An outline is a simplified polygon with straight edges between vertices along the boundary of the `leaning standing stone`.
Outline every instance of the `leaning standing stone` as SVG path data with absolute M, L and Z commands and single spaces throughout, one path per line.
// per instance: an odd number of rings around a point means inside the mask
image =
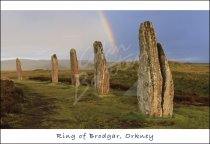
M 167 58 L 166 57 L 162 47 L 160 43 L 157 44 L 157 45 L 159 57 L 160 64 L 162 76 L 163 78 L 162 97 L 163 116 L 164 117 L 172 117 L 173 113 L 173 105 L 174 91 L 174 87 L 172 75 L 168 62 Z
M 54 54 L 51 56 L 52 70 L 52 82 L 58 82 L 58 62 L 56 54 Z
M 71 49 L 70 52 L 71 66 L 71 73 L 72 77 L 71 75 L 72 80 L 72 84 L 76 86 L 79 86 L 80 84 L 79 77 L 78 66 L 78 62 L 77 58 L 76 51 L 75 49 Z
M 16 67 L 18 80 L 22 80 L 22 72 L 21 63 L 19 59 L 17 57 L 16 62 Z
M 105 56 L 104 56 L 102 43 L 99 41 L 95 41 L 93 45 L 94 49 L 94 60 L 95 74 L 94 78 L 95 84 L 96 89 L 99 95 L 105 95 L 109 94 L 110 88 L 110 77 L 108 69 L 108 67 Z

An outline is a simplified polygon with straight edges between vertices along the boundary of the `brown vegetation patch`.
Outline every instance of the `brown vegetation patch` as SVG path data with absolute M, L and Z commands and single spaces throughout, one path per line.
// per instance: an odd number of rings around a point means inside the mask
M 195 93 L 188 92 L 178 91 L 177 92 L 174 98 L 174 102 L 176 103 L 190 105 L 205 106 L 209 106 L 209 97 L 207 96 L 201 96 Z
M 19 88 L 15 86 L 13 81 L 9 80 L 0 80 L 1 82 L 0 89 L 1 87 L 1 99 L 0 97 L 1 105 L 1 122 L 0 127 L 3 128 L 9 128 L 9 125 L 4 121 L 4 117 L 9 114 L 15 113 L 19 113 L 20 112 L 22 107 L 21 108 L 21 103 L 25 102 L 24 101 L 24 95 L 22 89 Z

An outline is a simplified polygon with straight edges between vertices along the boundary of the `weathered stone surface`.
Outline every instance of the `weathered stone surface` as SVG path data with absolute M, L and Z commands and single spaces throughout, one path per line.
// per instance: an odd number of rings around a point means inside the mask
M 16 62 L 16 67 L 18 80 L 22 80 L 23 79 L 22 74 L 21 62 L 20 61 L 17 57 Z
M 143 113 L 151 117 L 172 117 L 173 111 L 173 106 L 174 88 L 172 76 L 167 59 L 166 58 L 163 50 L 161 45 L 157 44 L 156 35 L 153 27 L 151 22 L 148 21 L 141 24 L 139 33 L 140 49 L 139 67 L 138 76 L 137 96 L 139 107 L 139 108 L 142 112 Z
M 150 116 L 151 117 L 162 117 L 162 108 L 161 104 L 162 98 L 162 78 L 161 74 L 159 61 L 158 57 L 157 44 L 156 36 L 152 23 L 147 21 L 147 22 L 142 23 L 140 26 L 139 38 L 140 42 L 140 53 L 138 78 L 137 99 L 138 97 L 139 108 L 143 113 Z
M 166 57 L 162 47 L 160 43 L 157 44 L 157 45 L 159 57 L 160 64 L 162 76 L 163 78 L 162 97 L 162 103 L 163 113 L 163 117 L 172 117 L 173 113 L 173 105 L 174 91 L 174 87 L 172 75 L 168 62 L 167 58 Z
M 75 49 L 71 49 L 70 52 L 71 66 L 71 74 L 72 84 L 76 86 L 79 86 L 80 84 L 79 77 L 78 66 L 78 62 L 77 58 L 76 51 Z
M 52 70 L 51 75 L 52 73 L 52 82 L 58 82 L 58 62 L 56 54 L 53 54 L 51 57 Z
M 93 45 L 94 49 L 94 61 L 95 73 L 94 80 L 96 89 L 99 95 L 105 95 L 109 94 L 110 88 L 110 77 L 108 69 L 108 67 L 105 56 L 104 56 L 102 43 L 99 41 L 95 41 Z

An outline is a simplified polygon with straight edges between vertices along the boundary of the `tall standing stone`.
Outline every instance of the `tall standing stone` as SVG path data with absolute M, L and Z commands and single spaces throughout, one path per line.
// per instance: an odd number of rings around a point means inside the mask
M 153 27 L 151 22 L 148 21 L 141 24 L 139 33 L 140 49 L 139 68 L 138 77 L 137 96 L 138 100 L 139 108 L 143 113 L 150 116 L 151 117 L 172 117 L 173 111 L 173 106 L 174 88 L 172 76 L 169 66 L 168 62 L 165 55 L 161 45 L 157 42 L 156 35 Z
M 172 75 L 168 62 L 167 58 L 166 57 L 162 47 L 160 43 L 157 44 L 157 45 L 159 57 L 160 64 L 162 76 L 163 78 L 162 97 L 163 116 L 164 117 L 172 117 L 173 111 L 173 105 L 174 91 L 174 87 Z
M 140 26 L 139 36 L 140 46 L 140 55 L 139 64 L 138 81 L 137 96 L 138 100 L 139 108 L 143 113 L 150 116 L 151 117 L 162 117 L 162 108 L 161 104 L 162 98 L 162 78 L 158 56 L 157 44 L 156 35 L 153 27 L 151 22 L 148 21 L 143 23 Z
M 109 94 L 110 88 L 110 77 L 108 69 L 108 67 L 105 56 L 104 56 L 102 43 L 99 41 L 95 41 L 93 45 L 94 49 L 94 60 L 95 74 L 94 78 L 95 84 L 96 89 L 99 95 L 105 95 Z
M 77 58 L 76 51 L 75 49 L 71 49 L 70 52 L 71 66 L 71 73 L 72 77 L 71 75 L 72 83 L 73 85 L 78 86 L 80 85 L 79 77 L 78 66 L 78 62 Z
M 17 57 L 16 62 L 16 67 L 18 80 L 22 80 L 22 72 L 21 63 L 19 59 Z
M 51 75 L 52 73 L 52 82 L 58 82 L 58 62 L 56 54 L 53 54 L 51 57 L 52 71 Z

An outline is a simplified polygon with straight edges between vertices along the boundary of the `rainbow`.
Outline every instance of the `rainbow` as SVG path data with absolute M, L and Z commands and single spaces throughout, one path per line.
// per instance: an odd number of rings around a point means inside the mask
M 105 31 L 110 43 L 111 43 L 112 48 L 115 48 L 116 47 L 116 43 L 112 30 L 108 20 L 104 12 L 103 11 L 99 11 L 99 16 L 102 23 L 105 29 Z

